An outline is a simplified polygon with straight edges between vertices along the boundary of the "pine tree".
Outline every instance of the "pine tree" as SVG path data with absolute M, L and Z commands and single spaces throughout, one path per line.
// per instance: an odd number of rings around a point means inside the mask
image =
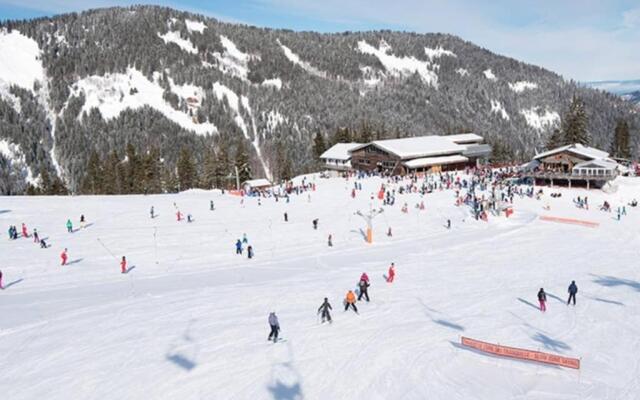
M 216 162 L 214 172 L 214 186 L 217 188 L 228 188 L 229 164 L 229 160 L 226 143 L 222 141 L 219 146 L 218 151 L 216 155 Z
M 314 137 L 313 150 L 313 151 L 316 161 L 319 160 L 321 155 L 326 151 L 326 147 L 324 139 L 324 136 L 319 132 L 318 131 Z
M 278 175 L 281 180 L 288 181 L 293 177 L 291 159 L 287 153 L 285 145 L 280 142 L 277 149 L 277 155 Z
M 562 146 L 564 142 L 563 140 L 564 140 L 562 133 L 558 128 L 554 129 L 551 135 L 547 140 L 546 146 L 545 146 L 547 150 L 549 150 L 557 148 Z
M 161 175 L 160 170 L 160 159 L 159 152 L 156 147 L 152 147 L 143 158 L 142 163 L 143 176 L 142 178 L 143 182 L 142 187 L 144 193 L 161 193 L 162 191 Z
M 631 157 L 630 142 L 629 126 L 626 120 L 619 120 L 615 128 L 614 139 L 611 152 L 612 156 L 617 158 L 628 159 Z
M 46 195 L 46 194 L 50 194 L 51 190 L 51 181 L 50 176 L 47 169 L 43 167 L 40 170 L 39 192 Z
M 216 166 L 216 156 L 213 148 L 206 151 L 203 165 L 203 169 L 199 186 L 204 189 L 209 189 L 213 188 L 215 184 Z
M 587 131 L 587 117 L 584 102 L 576 96 L 574 96 L 570 105 L 569 110 L 565 116 L 563 123 L 564 143 L 565 145 L 576 144 L 588 145 L 591 140 Z
M 129 142 L 126 146 L 126 160 L 124 182 L 124 187 L 125 193 L 139 193 L 143 192 L 143 173 L 140 160 L 137 154 L 134 146 Z
M 167 166 L 165 166 L 162 173 L 163 177 L 162 179 L 163 183 L 164 191 L 168 193 L 175 193 L 179 191 L 179 182 L 177 177 L 175 171 Z
M 102 183 L 103 181 L 102 189 L 102 193 L 107 194 L 119 194 L 119 176 L 118 167 L 120 162 L 120 158 L 114 149 L 104 161 L 102 169 L 103 173 Z
M 251 167 L 249 163 L 249 158 L 246 147 L 244 141 L 240 140 L 237 145 L 235 162 L 234 164 L 238 171 L 238 173 L 240 184 L 243 182 L 251 179 L 252 175 Z
M 195 183 L 197 182 L 197 178 L 194 164 L 191 151 L 187 148 L 183 147 L 180 152 L 180 154 L 177 163 L 177 170 L 179 189 L 181 191 L 187 190 L 193 188 Z
M 366 121 L 362 121 L 361 128 L 358 141 L 361 143 L 367 143 L 371 142 L 373 135 L 371 129 L 369 125 Z
M 81 192 L 84 194 L 98 194 L 102 193 L 103 187 L 103 175 L 101 161 L 96 151 L 92 149 L 87 164 L 85 176 L 81 186 Z
M 350 143 L 352 140 L 351 134 L 348 127 L 341 127 L 341 128 L 337 128 L 337 129 L 333 137 L 332 143 L 334 144 L 339 143 Z

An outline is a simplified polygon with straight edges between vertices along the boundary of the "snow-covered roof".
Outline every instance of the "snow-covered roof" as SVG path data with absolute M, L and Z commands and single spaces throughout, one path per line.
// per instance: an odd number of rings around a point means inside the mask
M 431 157 L 414 159 L 403 163 L 407 168 L 418 168 L 436 165 L 442 165 L 458 163 L 468 162 L 469 158 L 459 155 L 451 155 L 453 156 Z
M 394 154 L 403 159 L 443 155 L 455 153 L 462 153 L 466 148 L 465 146 L 456 144 L 447 136 L 422 136 L 416 137 L 375 141 L 369 144 L 371 144 L 381 149 Z M 368 145 L 363 145 L 353 149 L 351 151 L 364 147 Z
M 611 170 L 615 169 L 619 166 L 615 161 L 607 159 L 595 159 L 597 160 L 586 161 L 578 164 L 573 167 L 573 169 L 588 168 L 598 168 L 611 169 Z
M 609 157 L 609 153 L 598 149 L 580 144 L 572 144 L 553 149 L 539 154 L 534 157 L 534 159 L 541 159 L 549 156 L 555 154 L 567 151 L 593 159 L 604 159 Z
M 351 158 L 350 151 L 355 148 L 362 145 L 359 143 L 338 143 L 333 146 L 324 152 L 319 158 L 323 159 L 349 160 Z
M 272 184 L 269 180 L 262 178 L 258 179 L 248 180 L 244 182 L 243 181 L 243 186 L 248 186 L 252 188 L 259 187 L 272 186 Z
M 446 137 L 455 143 L 459 143 L 464 142 L 464 143 L 473 142 L 482 142 L 484 138 L 474 133 L 464 133 L 462 134 L 447 135 Z

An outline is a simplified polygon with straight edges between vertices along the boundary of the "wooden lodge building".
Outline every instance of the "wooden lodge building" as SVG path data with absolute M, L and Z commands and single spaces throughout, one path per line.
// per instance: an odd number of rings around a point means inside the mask
M 462 169 L 469 166 L 477 166 L 481 160 L 486 160 L 491 152 L 491 146 L 484 144 L 481 136 L 471 133 L 443 136 L 425 136 L 375 141 L 357 146 L 349 150 L 351 167 L 356 170 L 367 171 L 373 171 L 395 175 L 401 175 L 413 173 L 434 172 Z

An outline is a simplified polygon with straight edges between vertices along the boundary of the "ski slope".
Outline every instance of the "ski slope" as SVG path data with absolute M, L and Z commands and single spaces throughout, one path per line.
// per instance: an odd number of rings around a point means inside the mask
M 3 399 L 487 399 L 638 399 L 640 390 L 640 274 L 637 264 L 640 209 L 627 207 L 628 215 L 616 222 L 613 214 L 596 210 L 605 198 L 615 207 L 640 196 L 640 181 L 621 179 L 616 193 L 562 189 L 562 198 L 550 198 L 548 187 L 542 200 L 515 196 L 513 217 L 490 217 L 488 222 L 471 219 L 466 208 L 454 206 L 454 191 L 397 195 L 395 204 L 374 220 L 374 244 L 363 242 L 364 221 L 353 212 L 369 209 L 370 194 L 378 192 L 381 178 L 362 179 L 363 190 L 351 199 L 352 180 L 314 178 L 318 190 L 291 196 L 291 202 L 236 197 L 216 191 L 147 196 L 7 197 L 0 199 L 0 222 L 6 233 L 0 241 L 5 288 L 0 294 L 0 388 Z M 579 371 L 479 354 L 458 345 L 461 335 L 491 342 L 582 358 Z M 357 302 L 360 313 L 343 312 L 342 300 L 365 270 L 371 278 L 370 303 Z M 23 223 L 47 237 L 51 248 L 41 249 L 29 239 L 7 240 L 6 227 Z M 577 218 L 601 223 L 598 229 L 540 221 L 538 215 Z M 283 342 L 267 342 L 267 318 L 271 310 L 278 314 Z M 255 259 L 235 255 L 235 242 L 245 232 L 255 251 Z M 333 306 L 333 324 L 320 324 L 316 312 L 326 295 Z M 64 225 L 68 217 L 77 225 L 81 213 L 87 218 L 88 226 L 69 235 Z M 549 293 L 548 312 L 538 311 L 536 293 L 541 286 Z M 564 304 L 571 279 L 578 284 L 577 307 Z M 574 208 L 571 197 L 589 195 L 590 211 Z M 390 285 L 382 279 L 391 261 L 396 263 L 396 281 Z M 174 202 L 183 214 L 192 213 L 195 223 L 176 222 Z M 118 260 L 124 254 L 133 268 L 127 275 L 120 274 Z M 59 253 L 67 247 L 71 265 L 59 266 Z M 404 201 L 410 205 L 407 215 L 399 211 Z M 151 220 L 148 209 L 153 205 L 158 216 Z M 319 218 L 319 230 L 312 229 L 312 219 Z M 327 247 L 327 235 L 332 234 L 334 247 Z M 215 201 L 216 211 L 209 211 L 209 200 Z M 413 208 L 423 200 L 427 210 Z M 450 231 L 444 228 L 447 218 L 453 223 Z M 384 235 L 390 226 L 394 237 Z

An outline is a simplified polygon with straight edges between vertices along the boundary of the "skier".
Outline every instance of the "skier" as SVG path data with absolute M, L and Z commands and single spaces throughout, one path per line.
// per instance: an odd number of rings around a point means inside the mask
M 248 259 L 252 259 L 254 255 L 253 249 L 251 245 L 249 245 L 247 249 L 247 251 Z
M 392 237 L 392 231 L 391 227 L 389 227 L 387 232 L 387 236 L 390 237 Z
M 287 222 L 288 222 L 288 215 L 286 211 L 284 214 L 284 221 Z
M 70 219 L 68 219 L 66 225 L 68 233 L 73 233 L 73 225 Z
M 9 239 L 12 240 L 13 238 L 13 226 L 9 226 L 9 228 L 7 232 L 8 232 Z
M 350 305 L 357 314 L 358 312 L 357 308 L 355 304 L 356 300 L 355 293 L 354 295 L 353 291 L 349 290 L 346 296 L 345 301 L 345 313 L 349 308 Z
M 44 238 L 40 240 L 40 247 L 42 248 L 46 248 L 48 247 Z
M 27 238 L 29 237 L 27 228 L 25 224 L 26 223 L 22 223 L 21 229 L 22 231 L 22 235 L 23 237 Z
M 316 230 L 317 230 L 318 224 L 318 219 L 315 219 L 312 221 L 313 225 L 313 229 Z
M 192 218 L 191 214 L 188 214 L 187 217 L 187 222 L 190 223 L 193 221 Z
M 60 256 L 61 258 L 61 266 L 67 265 L 66 264 L 68 258 L 67 249 L 66 247 L 63 252 L 62 252 Z
M 2 279 L 3 275 L 1 269 L 0 271 L 0 289 L 4 290 L 4 285 L 3 287 Z
M 82 214 L 80 218 L 80 220 L 81 228 L 84 229 L 85 227 L 85 216 Z
M 215 208 L 213 200 L 211 200 L 210 203 L 210 211 L 214 211 Z
M 567 303 L 568 306 L 572 299 L 573 300 L 573 304 L 575 307 L 576 301 L 576 295 L 578 291 L 578 288 L 575 282 L 573 280 L 568 288 L 569 297 Z
M 268 320 L 271 330 L 267 340 L 271 340 L 273 336 L 273 339 L 274 343 L 277 342 L 278 338 L 278 333 L 280 329 L 279 322 L 275 312 L 271 312 L 269 315 Z
M 388 271 L 387 281 L 388 283 L 392 283 L 394 281 L 395 273 L 395 267 L 394 263 L 391 263 L 391 264 Z
M 150 215 L 151 219 L 154 219 L 155 217 L 154 210 L 154 206 L 151 206 L 150 211 Z
M 360 301 L 364 295 L 367 302 L 371 301 L 370 300 L 368 294 L 368 287 L 370 286 L 369 282 L 364 280 L 365 279 L 361 279 L 359 283 L 359 290 L 360 292 L 358 297 L 358 301 Z
M 37 231 L 38 230 L 34 228 L 33 234 L 34 242 L 35 243 L 39 243 L 40 241 L 39 236 Z
M 450 229 L 451 227 L 451 223 L 450 219 L 447 219 L 447 229 Z
M 122 259 L 120 263 L 121 269 L 121 273 L 123 274 L 127 272 L 127 264 L 126 257 L 124 256 L 122 256 Z
M 538 296 L 538 299 L 540 307 L 540 311 L 545 312 L 546 310 L 546 306 L 545 304 L 547 300 L 546 295 L 543 288 L 540 288 L 540 289 L 537 296 Z
M 242 243 L 240 239 L 238 239 L 236 243 L 236 254 L 238 254 L 242 255 L 243 250 L 242 247 Z
M 248 239 L 246 233 L 243 233 L 243 237 L 242 242 L 243 244 L 247 244 L 248 243 Z
M 332 236 L 333 235 L 329 234 L 328 239 L 328 246 L 331 247 L 333 246 L 332 241 Z
M 182 213 L 179 211 L 176 212 L 176 217 L 178 222 L 182 220 Z
M 329 310 L 332 310 L 332 307 L 328 301 L 328 297 L 327 299 L 325 296 L 324 301 L 320 307 L 319 307 L 318 311 L 319 315 L 321 312 L 321 320 L 323 324 L 327 319 L 329 323 L 332 323 L 332 319 Z

